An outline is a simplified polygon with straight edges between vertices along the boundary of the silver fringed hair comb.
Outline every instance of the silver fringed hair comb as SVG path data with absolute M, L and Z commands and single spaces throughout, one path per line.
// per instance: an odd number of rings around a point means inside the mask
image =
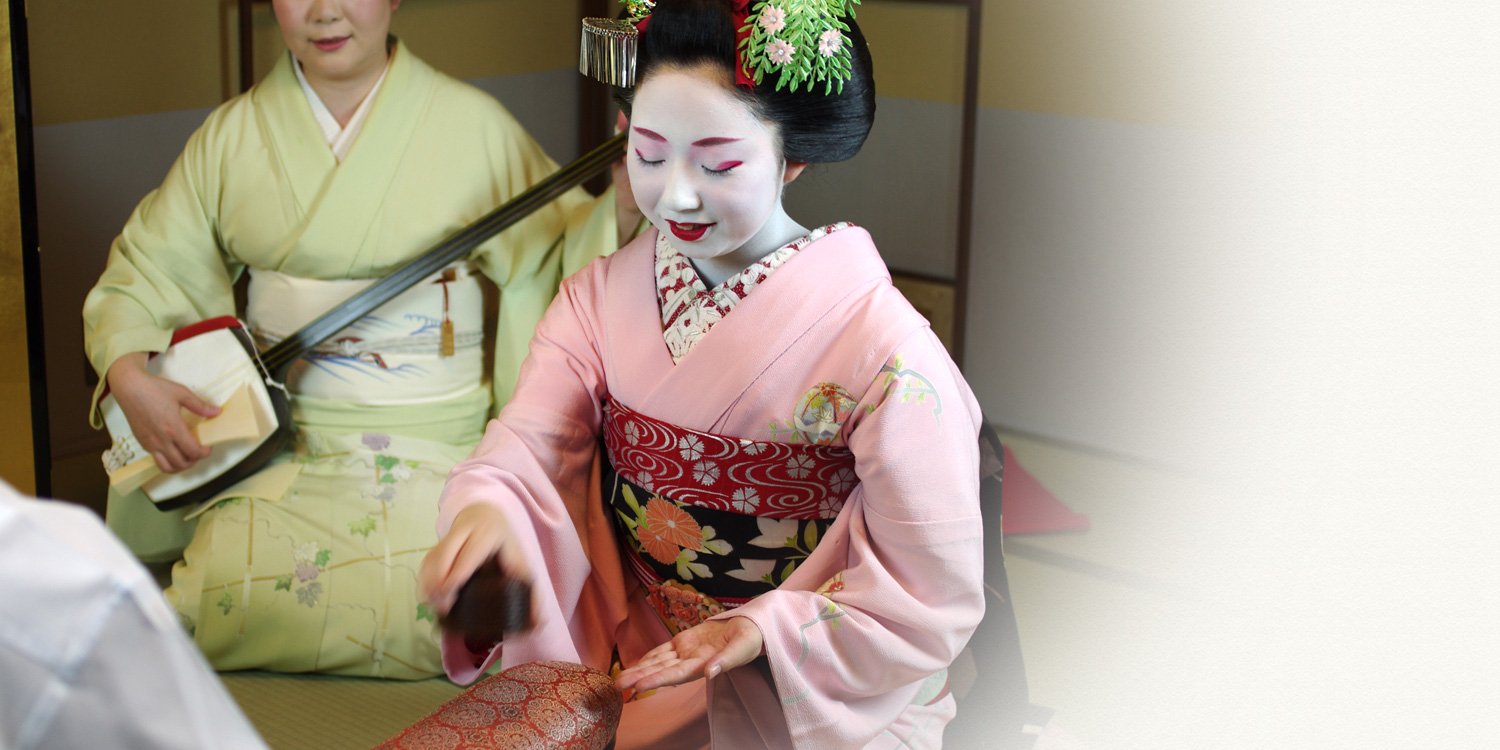
M 615 87 L 628 88 L 634 86 L 636 74 L 637 28 L 631 21 L 622 19 L 583 18 L 579 66 L 580 72 Z

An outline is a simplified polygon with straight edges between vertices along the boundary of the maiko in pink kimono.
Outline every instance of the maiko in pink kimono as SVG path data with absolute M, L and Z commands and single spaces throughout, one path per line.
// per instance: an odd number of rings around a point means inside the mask
M 782 209 L 782 190 L 810 162 L 846 160 L 860 149 L 874 116 L 870 55 L 854 19 L 782 13 L 773 5 L 749 18 L 729 0 L 660 0 L 639 36 L 638 82 L 629 101 L 630 185 L 653 230 L 567 280 L 537 330 L 515 394 L 471 457 L 453 470 L 441 500 L 438 544 L 423 563 L 422 584 L 439 612 L 447 610 L 469 575 L 492 559 L 533 586 L 532 627 L 495 644 L 446 635 L 443 661 L 450 677 L 467 684 L 494 665 L 563 659 L 617 672 L 617 685 L 629 693 L 617 747 L 938 747 L 955 709 L 947 671 L 984 615 L 976 401 L 926 321 L 897 292 L 867 231 L 846 222 L 805 228 Z M 820 40 L 811 49 L 793 49 L 784 38 Z M 809 71 L 789 65 L 799 55 L 817 58 Z

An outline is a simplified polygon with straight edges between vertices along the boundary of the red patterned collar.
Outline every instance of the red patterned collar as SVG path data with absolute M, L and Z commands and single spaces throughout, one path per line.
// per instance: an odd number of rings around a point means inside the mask
M 798 251 L 829 234 L 855 225 L 849 222 L 841 222 L 818 228 L 770 253 L 710 290 L 689 261 L 662 235 L 658 235 L 655 251 L 655 266 L 658 300 L 662 315 L 664 339 L 675 362 L 679 362 L 711 328 Z

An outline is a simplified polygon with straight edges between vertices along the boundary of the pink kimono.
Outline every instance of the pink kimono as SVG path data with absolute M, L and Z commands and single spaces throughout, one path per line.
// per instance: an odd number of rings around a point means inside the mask
M 482 654 L 451 634 L 444 642 L 444 665 L 455 682 L 470 683 L 500 658 L 504 667 L 535 660 L 570 660 L 607 670 L 615 658 L 627 666 L 678 630 L 711 617 L 748 616 L 764 636 L 764 656 L 718 677 L 660 690 L 627 704 L 617 747 L 794 747 L 799 748 L 938 747 L 954 708 L 945 673 L 984 614 L 976 401 L 929 326 L 896 291 L 868 233 L 852 226 L 811 241 L 753 289 L 676 363 L 664 342 L 662 304 L 657 295 L 654 230 L 567 280 L 537 330 L 513 397 L 471 457 L 454 468 L 441 500 L 439 533 L 470 503 L 492 503 L 504 513 L 532 569 L 537 628 Z

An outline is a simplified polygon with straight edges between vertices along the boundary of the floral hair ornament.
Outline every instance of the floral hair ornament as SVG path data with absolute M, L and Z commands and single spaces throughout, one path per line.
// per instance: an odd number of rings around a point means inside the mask
M 843 83 L 851 77 L 852 53 L 846 33 L 851 29 L 844 19 L 855 17 L 854 8 L 861 0 L 757 0 L 740 30 L 739 52 L 742 64 L 757 86 L 768 76 L 776 76 L 776 91 L 785 87 L 794 92 L 803 87 L 811 93 L 818 83 L 823 85 L 823 93 L 842 92 Z
M 751 89 L 770 76 L 776 77 L 775 90 L 804 88 L 810 92 L 821 82 L 825 94 L 842 91 L 843 83 L 851 77 L 852 53 L 846 34 L 850 28 L 844 18 L 854 18 L 854 8 L 861 0 L 730 0 L 736 32 L 739 63 L 736 67 L 736 85 Z M 579 71 L 611 85 L 627 88 L 634 85 L 637 37 L 646 27 L 655 4 L 654 0 L 623 0 L 628 19 L 584 18 Z

